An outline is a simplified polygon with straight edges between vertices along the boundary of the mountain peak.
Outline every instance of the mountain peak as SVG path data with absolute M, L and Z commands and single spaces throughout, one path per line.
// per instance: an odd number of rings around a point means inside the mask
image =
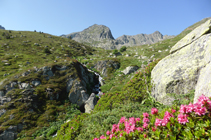
M 4 27 L 0 25 L 0 29 L 6 30 L 5 29 Z

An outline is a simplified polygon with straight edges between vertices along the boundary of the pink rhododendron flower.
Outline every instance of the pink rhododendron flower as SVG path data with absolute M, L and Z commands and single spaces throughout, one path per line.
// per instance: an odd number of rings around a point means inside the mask
M 173 114 L 174 113 L 177 111 L 173 109 L 171 110 Z
M 161 123 L 162 126 L 166 126 L 169 121 L 169 119 L 168 118 L 164 118 Z
M 191 103 L 190 103 L 187 108 L 186 112 L 189 113 L 193 112 L 194 110 L 194 105 Z
M 147 122 L 146 124 L 145 122 L 143 125 L 143 129 L 144 127 L 146 129 L 148 126 Z
M 109 138 L 112 139 L 112 137 L 116 136 L 114 134 L 110 134 Z
M 186 105 L 181 105 L 180 108 L 179 112 L 181 113 L 185 113 L 183 114 L 188 113 L 186 111 L 188 106 Z
M 130 128 L 130 132 L 134 132 L 136 129 L 135 124 L 133 124 Z
M 172 114 L 167 111 L 166 110 L 164 117 L 165 118 L 169 119 L 168 120 L 172 117 L 174 117 L 173 114 Z
M 209 97 L 206 97 L 206 96 L 202 94 L 199 98 L 198 101 L 198 103 L 200 103 L 204 105 L 209 101 L 210 101 Z
M 115 123 L 112 127 L 112 128 L 111 132 L 114 133 L 115 133 L 116 129 L 117 130 L 118 127 Z
M 156 131 L 156 126 L 155 128 L 153 128 L 155 127 L 152 127 L 152 131 Z
M 99 138 L 101 139 L 105 139 L 107 138 L 103 135 Z
M 136 122 L 135 118 L 134 117 L 130 117 L 132 118 L 129 118 L 129 123 L 131 124 L 135 124 Z
M 140 118 L 135 118 L 135 121 L 138 122 L 140 121 Z
M 158 109 L 156 108 L 152 108 L 151 110 L 151 114 L 157 114 L 158 113 Z
M 189 116 L 186 114 L 179 114 L 178 117 L 178 122 L 182 124 L 184 124 L 188 122 L 189 122 L 187 117 Z
M 98 138 L 94 138 L 93 140 L 100 140 Z
M 150 122 L 151 121 L 147 118 L 143 118 L 143 122 L 146 123 Z
M 205 115 L 207 111 L 206 107 L 202 107 L 202 105 L 198 103 L 197 103 L 195 104 L 194 105 L 194 110 L 195 114 L 200 115 L 198 116 Z
M 147 136 L 148 135 L 144 134 L 144 138 L 147 138 Z
M 109 135 L 110 135 L 110 131 L 107 131 L 106 134 Z
M 119 137 L 122 137 L 123 136 L 123 132 L 122 134 L 121 132 Z
M 149 114 L 147 113 L 143 113 L 143 115 L 145 118 L 149 117 Z
M 161 126 L 162 120 L 157 118 L 156 117 L 155 126 Z
M 138 127 L 135 129 L 142 132 L 143 130 L 143 128 L 142 127 Z
M 120 123 L 124 123 L 126 119 L 124 118 L 126 117 L 121 117 L 120 121 L 118 122 Z

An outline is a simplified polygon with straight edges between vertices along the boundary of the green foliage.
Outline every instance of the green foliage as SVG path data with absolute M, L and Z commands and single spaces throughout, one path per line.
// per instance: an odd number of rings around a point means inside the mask
M 118 52 L 117 48 L 116 50 L 115 48 L 113 51 L 113 54 L 117 54 Z
M 47 48 L 45 48 L 44 51 L 44 53 L 49 53 L 50 54 L 51 53 L 49 49 Z
M 68 39 L 72 39 L 72 37 L 70 36 L 68 36 Z
M 85 113 L 83 113 L 85 114 L 77 115 L 71 120 L 63 124 L 58 132 L 57 137 L 56 136 L 55 140 L 60 140 L 62 139 L 67 140 L 72 139 L 76 139 L 76 138 L 79 134 L 82 126 L 83 124 L 83 120 L 89 115 Z
M 122 52 L 126 51 L 127 47 L 126 49 L 126 46 L 122 46 L 120 49 L 120 52 Z
M 160 104 L 155 101 L 154 100 L 153 104 L 150 102 L 153 98 L 149 96 L 149 93 L 147 92 L 151 92 L 151 86 L 152 88 L 151 81 L 151 72 L 154 67 L 158 62 L 160 60 L 156 60 L 148 65 L 142 72 L 137 72 L 131 80 L 126 84 L 122 90 L 122 91 L 109 92 L 104 95 L 101 98 L 98 102 L 94 109 L 95 111 L 110 110 L 114 109 L 117 105 L 129 103 L 127 102 L 138 102 L 143 104 L 144 105 L 148 103 L 146 102 L 149 102 L 148 106 L 155 107 L 159 106 Z
M 194 98 L 195 90 L 191 90 L 189 93 L 185 94 L 179 94 L 171 93 L 173 94 L 168 94 L 166 95 L 174 98 L 174 100 L 172 104 L 179 106 L 183 104 L 186 104 L 193 103 Z
M 85 119 L 84 119 L 82 127 L 80 131 L 80 133 L 77 138 L 79 140 L 85 139 L 90 140 L 97 136 L 98 137 L 101 135 L 105 135 L 105 134 L 107 130 L 111 130 L 112 126 L 112 124 L 114 124 L 118 123 L 119 119 L 124 116 L 128 118 L 131 117 L 140 117 L 140 115 L 144 112 L 150 112 L 150 108 L 143 106 L 145 105 L 141 105 L 138 103 L 134 103 L 130 102 L 130 103 L 123 105 L 118 105 L 112 110 L 104 110 L 96 112 L 95 112 L 89 116 Z

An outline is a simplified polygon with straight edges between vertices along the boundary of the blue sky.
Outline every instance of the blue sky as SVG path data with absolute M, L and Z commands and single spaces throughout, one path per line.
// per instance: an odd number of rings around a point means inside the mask
M 54 35 L 68 34 L 74 32 L 81 31 L 94 24 L 100 24 L 105 25 L 111 29 L 114 39 L 124 34 L 127 35 L 134 35 L 142 33 L 149 34 L 159 30 L 164 35 L 177 35 L 189 26 L 207 17 L 211 17 L 211 0 L 0 0 L 0 14 L 1 12 L 0 25 L 9 30 L 35 31 L 34 30 L 40 31 Z

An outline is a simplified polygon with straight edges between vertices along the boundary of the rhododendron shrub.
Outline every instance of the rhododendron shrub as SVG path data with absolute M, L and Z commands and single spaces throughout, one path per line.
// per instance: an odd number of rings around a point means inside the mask
M 163 111 L 163 112 L 159 113 L 157 108 L 151 108 L 151 114 L 145 113 L 139 118 L 132 117 L 128 119 L 124 117 L 120 119 L 118 124 L 114 124 L 111 131 L 107 131 L 105 135 L 103 135 L 98 139 L 97 137 L 93 140 L 107 139 L 105 140 L 122 139 L 130 140 L 137 139 L 188 139 L 186 140 L 195 139 L 211 139 L 211 99 L 203 95 L 199 97 L 199 98 L 197 103 L 193 104 L 185 105 L 181 105 L 178 110 L 178 106 L 173 106 L 173 107 Z

